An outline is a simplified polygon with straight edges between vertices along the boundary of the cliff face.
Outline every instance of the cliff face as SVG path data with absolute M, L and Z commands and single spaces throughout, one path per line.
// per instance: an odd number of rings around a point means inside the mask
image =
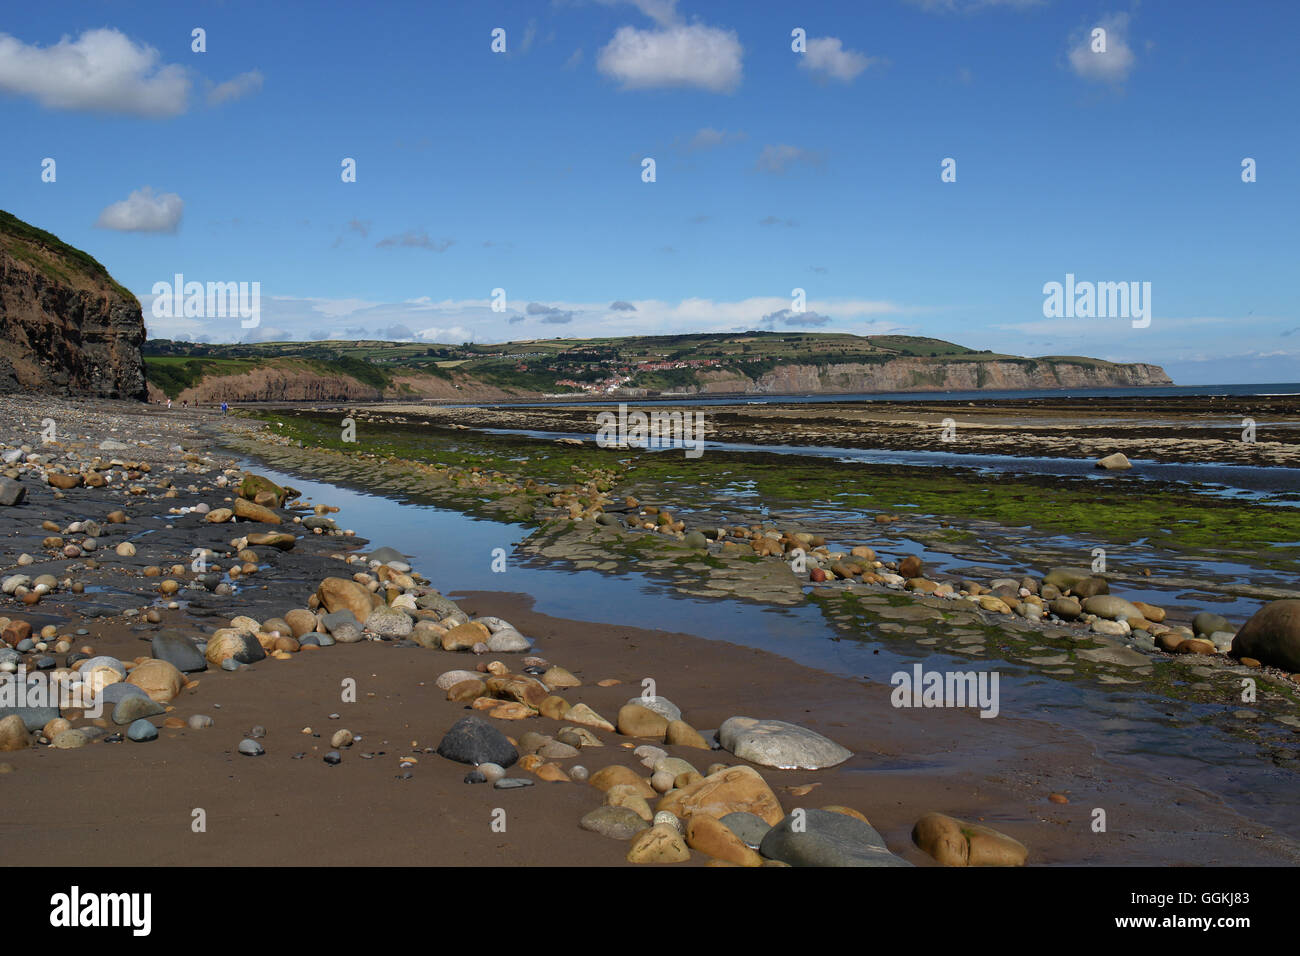
M 146 383 L 140 349 L 146 335 L 140 302 L 115 283 L 101 265 L 88 255 L 4 212 L 0 212 L 0 367 L 0 392 L 19 390 L 94 397 L 145 399 Z
M 947 361 L 919 358 L 898 358 L 882 363 L 849 363 L 823 367 L 795 364 L 775 368 L 755 381 L 738 375 L 719 373 L 703 376 L 699 392 L 776 394 L 996 390 L 1169 385 L 1173 383 L 1159 366 L 1144 364 L 1081 363 L 1056 360 L 988 361 Z
M 1114 364 L 1055 360 L 985 361 L 955 361 L 898 357 L 883 363 L 839 364 L 825 367 L 797 364 L 781 366 L 754 380 L 732 371 L 701 371 L 698 387 L 673 389 L 674 394 L 819 394 L 1044 389 L 1168 385 L 1172 382 L 1159 366 L 1144 364 Z M 330 375 L 308 370 L 292 360 L 279 360 L 274 364 L 237 374 L 208 376 L 177 394 L 174 400 L 213 405 L 220 402 L 373 401 L 384 399 L 425 399 L 466 402 L 484 402 L 540 398 L 540 393 L 501 388 L 478 381 L 471 376 L 459 376 L 455 382 L 424 375 L 397 376 L 386 393 L 345 375 Z M 645 389 L 624 389 L 616 397 L 644 397 Z M 150 401 L 165 399 L 161 390 L 150 385 Z

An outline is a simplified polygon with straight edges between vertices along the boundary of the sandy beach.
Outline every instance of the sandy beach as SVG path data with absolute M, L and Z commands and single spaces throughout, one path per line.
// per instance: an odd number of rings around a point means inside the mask
M 614 865 L 627 863 L 628 843 L 581 829 L 578 821 L 603 804 L 602 791 L 585 782 L 551 782 L 511 769 L 536 784 L 514 791 L 463 782 L 470 767 L 435 753 L 445 733 L 471 710 L 436 687 L 439 674 L 500 659 L 518 673 L 522 655 L 453 652 L 371 635 L 369 640 L 296 649 L 229 672 L 214 666 L 190 675 L 156 718 L 157 740 L 108 742 L 125 729 L 104 718 L 71 720 L 71 727 L 99 728 L 98 737 L 72 749 L 35 745 L 4 754 L 4 783 L 19 806 L 62 804 L 87 808 L 73 820 L 28 821 L 6 828 L 11 861 L 35 857 L 54 865 L 107 864 L 124 858 L 150 865 Z M 1028 848 L 1028 864 L 1290 864 L 1300 855 L 1296 835 L 1263 822 L 1255 806 L 1228 804 L 1211 788 L 1172 773 L 1176 760 L 1116 760 L 1085 725 L 1072 733 L 1060 718 L 1023 711 L 985 721 L 974 709 L 898 709 L 886 679 L 820 669 L 745 643 L 745 629 L 706 637 L 631 620 L 613 623 L 538 614 L 533 594 L 466 588 L 454 558 L 424 573 L 470 619 L 502 618 L 530 640 L 530 654 L 569 671 L 581 684 L 557 693 L 612 720 L 648 679 L 705 736 L 736 715 L 787 721 L 826 737 L 852 752 L 846 761 L 821 770 L 782 770 L 754 764 L 786 814 L 800 808 L 848 807 L 868 819 L 892 854 L 911 865 L 936 865 L 911 839 L 916 821 L 930 811 L 988 826 Z M 3 439 L 14 448 L 48 416 L 58 422 L 58 439 L 25 456 L 24 502 L 0 510 L 6 576 L 47 574 L 82 585 L 78 594 L 60 584 L 31 605 L 7 594 L 2 615 L 135 667 L 159 633 L 184 634 L 202 642 L 239 615 L 265 622 L 306 606 L 323 578 L 358 570 L 340 559 L 384 546 L 343 510 L 325 520 L 355 534 L 305 529 L 320 508 L 274 509 L 283 523 L 210 524 L 195 506 L 231 507 L 237 460 L 217 445 L 225 424 L 250 433 L 212 413 L 123 404 L 16 400 L 6 405 Z M 705 773 L 711 764 L 747 765 L 733 755 L 597 731 L 601 745 L 552 762 L 566 772 L 581 764 L 591 774 L 618 764 L 648 782 L 651 775 L 632 748 L 649 742 Z M 145 576 L 185 560 L 194 546 L 211 547 L 215 565 L 228 568 L 234 541 L 260 531 L 295 535 L 291 550 L 255 546 L 250 574 L 212 579 L 189 571 Z M 64 528 L 79 520 L 100 523 L 95 550 L 70 558 L 51 552 L 45 520 Z M 102 487 L 56 488 L 33 480 L 32 470 L 119 473 Z M 571 723 L 535 713 L 526 719 L 491 721 L 517 743 L 527 731 L 555 738 Z M 48 655 L 55 670 L 66 664 L 51 642 L 23 654 L 30 664 Z M 331 747 L 331 736 L 345 728 L 358 739 L 350 747 Z M 252 758 L 237 751 L 243 740 L 256 739 L 265 753 Z M 1099 806 L 1111 822 L 1101 834 L 1090 825 Z M 355 680 L 356 702 L 343 702 L 340 688 Z M 204 811 L 206 833 L 190 829 L 196 809 Z M 159 594 L 160 580 L 178 580 L 177 594 Z M 1260 765 L 1237 774 L 1292 774 Z M 505 810 L 505 832 L 493 829 L 496 810 Z M 197 714 L 213 720 L 201 730 L 187 724 Z M 697 850 L 688 862 L 703 865 L 713 858 Z M 120 508 L 128 520 L 115 524 L 105 516 Z M 133 542 L 131 557 L 116 552 L 121 542 Z M 320 483 L 320 468 L 302 478 Z

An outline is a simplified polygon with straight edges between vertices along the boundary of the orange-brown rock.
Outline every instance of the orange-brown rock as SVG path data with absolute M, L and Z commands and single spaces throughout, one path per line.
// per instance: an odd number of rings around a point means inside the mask
M 725 769 L 710 775 L 684 789 L 669 791 L 658 804 L 657 810 L 667 810 L 686 820 L 697 813 L 720 818 L 731 812 L 750 812 L 774 826 L 786 816 L 777 798 L 764 779 L 751 767 L 739 766 Z
M 686 841 L 689 847 L 715 859 L 742 866 L 762 866 L 763 860 L 759 854 L 748 846 L 717 818 L 698 813 L 690 817 L 686 825 Z
M 184 682 L 184 675 L 170 662 L 158 659 L 149 659 L 135 666 L 130 673 L 127 682 L 141 688 L 150 698 L 159 703 L 168 703 L 179 693 Z
M 590 785 L 602 791 L 607 791 L 615 785 L 626 785 L 634 787 L 638 794 L 648 800 L 656 797 L 656 792 L 647 780 L 628 767 L 616 764 L 606 767 L 590 776 L 589 781 Z

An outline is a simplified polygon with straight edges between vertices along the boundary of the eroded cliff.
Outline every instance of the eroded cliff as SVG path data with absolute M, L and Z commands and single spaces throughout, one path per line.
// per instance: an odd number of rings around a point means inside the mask
M 140 302 L 112 279 L 105 268 L 89 255 L 0 210 L 0 392 L 27 391 L 65 395 L 145 399 L 146 383 L 140 349 L 146 334 Z

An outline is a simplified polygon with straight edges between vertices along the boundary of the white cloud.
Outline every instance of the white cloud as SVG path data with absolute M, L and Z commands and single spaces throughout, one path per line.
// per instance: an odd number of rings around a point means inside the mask
M 427 342 L 449 344 L 459 344 L 469 341 L 475 341 L 475 337 L 471 331 L 461 326 L 454 326 L 449 328 L 437 327 L 431 327 L 423 329 L 415 333 L 416 338 Z
M 101 228 L 130 232 L 163 232 L 174 233 L 178 228 L 183 212 L 183 200 L 175 193 L 165 193 L 155 196 L 151 187 L 146 186 L 132 192 L 126 200 L 113 203 L 101 212 L 95 226 Z
M 361 310 L 372 308 L 382 305 L 382 303 L 359 299 L 335 299 L 315 298 L 297 299 L 290 297 L 274 297 L 272 301 L 282 301 L 288 303 L 295 303 L 299 302 L 308 303 L 314 311 L 330 317 L 342 317 Z
M 1076 36 L 1068 53 L 1071 69 L 1083 79 L 1114 84 L 1125 82 L 1136 63 L 1136 57 L 1128 43 L 1129 14 L 1125 13 L 1109 14 Z M 1105 29 L 1105 52 L 1094 52 L 1092 34 L 1095 28 Z
M 621 27 L 599 54 L 597 66 L 601 73 L 619 81 L 624 89 L 645 89 L 663 87 L 695 87 L 718 93 L 732 92 L 740 85 L 742 74 L 742 47 L 735 32 L 697 24 L 678 24 L 645 31 L 631 26 Z
M 726 130 L 717 130 L 710 127 L 705 127 L 698 130 L 685 146 L 688 151 L 701 151 L 719 147 L 726 144 L 744 140 L 748 136 L 743 132 L 730 132 Z
M 807 39 L 806 51 L 799 59 L 799 66 L 806 70 L 847 83 L 851 81 L 873 63 L 878 61 L 858 52 L 844 49 L 840 39 L 832 37 Z
M 824 162 L 825 157 L 823 153 L 804 149 L 786 144 L 766 145 L 755 164 L 759 171 L 781 174 L 785 172 L 796 163 L 819 166 Z
M 176 64 L 161 64 L 159 51 L 145 44 L 137 44 L 115 28 L 87 29 L 75 41 L 66 36 L 53 46 L 28 45 L 8 34 L 0 34 L 0 91 L 31 97 L 46 108 L 123 114 L 147 117 L 171 117 L 185 112 L 191 83 L 187 69 Z
M 259 70 L 252 70 L 236 76 L 231 79 L 212 88 L 207 95 L 207 101 L 209 105 L 215 105 L 236 100 L 252 93 L 260 91 L 263 85 L 263 76 Z
M 425 230 L 410 230 L 400 235 L 387 237 L 376 243 L 376 248 L 392 248 L 396 247 L 421 248 L 440 253 L 444 252 L 454 244 L 456 240 L 448 238 L 437 240 L 432 240 Z
M 694 298 L 673 302 L 651 299 L 620 300 L 616 311 L 606 299 L 588 302 L 544 300 L 544 304 L 524 298 L 510 298 L 506 313 L 493 312 L 491 299 L 435 300 L 427 296 L 401 302 L 378 303 L 360 299 L 301 298 L 263 295 L 261 309 L 263 326 L 275 329 L 278 338 L 294 340 L 382 338 L 382 332 L 402 327 L 413 330 L 415 340 L 433 342 L 501 342 L 533 338 L 671 334 L 761 329 L 764 317 L 790 308 L 790 298 L 758 297 L 729 301 Z M 893 319 L 919 311 L 887 301 L 845 299 L 807 301 L 808 313 L 833 320 L 835 328 L 860 334 L 878 334 L 907 331 Z M 150 336 L 173 338 L 205 334 L 220 342 L 238 341 L 245 333 L 236 319 L 226 323 L 178 318 L 153 319 L 150 314 L 151 296 L 143 295 Z
M 536 19 L 530 19 L 526 26 L 523 37 L 517 48 L 520 54 L 526 54 L 531 48 L 537 36 L 537 23 Z

